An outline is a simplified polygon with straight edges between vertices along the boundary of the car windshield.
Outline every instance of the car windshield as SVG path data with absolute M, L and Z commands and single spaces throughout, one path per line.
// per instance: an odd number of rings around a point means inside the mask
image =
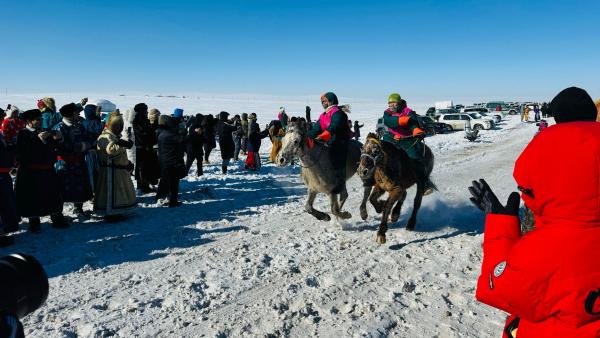
M 476 119 L 480 119 L 481 117 L 481 115 L 477 113 L 471 113 L 467 115 L 471 116 L 471 118 Z

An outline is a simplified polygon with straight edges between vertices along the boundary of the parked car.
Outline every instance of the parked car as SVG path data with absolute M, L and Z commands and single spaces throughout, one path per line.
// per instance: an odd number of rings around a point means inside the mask
M 500 110 L 504 115 L 508 114 L 511 115 L 515 115 L 519 112 L 515 109 L 511 108 L 503 101 L 490 101 L 484 106 L 490 111 L 498 111 L 496 107 L 500 106 Z
M 431 136 L 436 134 L 445 133 L 452 131 L 452 127 L 449 124 L 435 121 L 434 119 L 428 116 L 420 116 L 421 121 L 423 125 L 428 136 Z
M 433 117 L 434 119 L 439 121 L 440 116 L 447 114 L 456 114 L 460 112 L 454 109 L 449 108 L 447 109 L 436 109 Z
M 503 114 L 500 112 L 492 111 L 490 112 L 487 108 L 479 107 L 467 107 L 463 109 L 462 108 L 461 113 L 477 113 L 483 115 L 481 116 L 492 118 L 496 124 L 500 122 L 503 118 Z
M 491 129 L 493 125 L 492 121 L 485 119 L 479 118 L 474 114 L 456 113 L 458 114 L 450 114 L 440 115 L 439 122 L 445 123 L 450 125 L 453 130 L 464 130 L 468 128 L 477 129 L 479 130 L 484 129 Z

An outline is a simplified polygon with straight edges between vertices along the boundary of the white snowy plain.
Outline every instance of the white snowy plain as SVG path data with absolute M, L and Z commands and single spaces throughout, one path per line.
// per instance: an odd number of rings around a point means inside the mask
M 518 116 L 508 116 L 495 130 L 483 131 L 476 143 L 465 140 L 463 131 L 426 138 L 436 158 L 432 179 L 440 190 L 424 198 L 415 232 L 403 229 L 413 205 L 414 188 L 409 191 L 399 222 L 390 225 L 385 245 L 376 245 L 375 234 L 380 218 L 369 204 L 367 221 L 360 220 L 358 209 L 362 195 L 361 181 L 356 175 L 348 181 L 349 199 L 344 207 L 354 215 L 349 221 L 320 222 L 303 211 L 306 190 L 299 176 L 299 167 L 280 168 L 266 162 L 271 143 L 264 139 L 261 154 L 264 165 L 259 173 L 245 172 L 241 161 L 230 166 L 228 175 L 220 174 L 220 152 L 215 150 L 203 177 L 196 177 L 195 168 L 180 185 L 181 207 L 172 209 L 154 203 L 152 194 L 138 196 L 139 207 L 124 222 L 104 223 L 95 218 L 74 222 L 68 230 L 52 229 L 46 217 L 39 236 L 23 230 L 15 234 L 16 245 L 0 250 L 0 257 L 13 252 L 29 253 L 39 259 L 50 277 L 50 293 L 46 304 L 23 320 L 27 337 L 499 337 L 506 314 L 476 301 L 474 294 L 482 256 L 484 214 L 470 204 L 467 188 L 474 179 L 485 178 L 503 202 L 516 187 L 512 175 L 514 161 L 538 129 L 532 123 L 521 123 Z M 108 98 L 124 111 L 140 101 L 167 113 L 179 106 L 188 114 L 257 112 L 261 127 L 275 117 L 278 108 L 285 105 L 290 115 L 304 116 L 304 105 L 311 104 L 313 120 L 319 115 L 318 98 L 242 97 L 205 95 L 171 98 L 137 95 L 98 95 L 93 99 Z M 385 103 L 341 99 L 352 106 L 350 119 L 364 122 L 363 140 L 385 108 Z M 0 106 L 12 103 L 23 109 L 33 108 L 39 95 L 0 96 Z M 77 100 L 82 96 L 56 94 L 57 106 Z M 314 206 L 329 212 L 328 199 L 321 195 Z M 65 204 L 65 213 L 72 216 L 72 205 Z M 421 114 L 426 105 L 417 106 Z

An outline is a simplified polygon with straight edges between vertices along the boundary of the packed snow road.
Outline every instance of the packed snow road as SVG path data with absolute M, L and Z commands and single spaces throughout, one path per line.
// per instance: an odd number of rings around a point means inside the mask
M 279 168 L 267 163 L 259 174 L 248 174 L 239 166 L 223 178 L 218 165 L 207 166 L 204 177 L 182 181 L 182 208 L 168 209 L 154 203 L 151 195 L 141 196 L 138 210 L 125 221 L 108 224 L 95 219 L 76 222 L 68 231 L 44 227 L 41 235 L 17 234 L 17 245 L 1 251 L 2 255 L 15 251 L 29 253 L 40 259 L 50 276 L 50 295 L 46 304 L 24 320 L 26 335 L 32 337 L 354 337 L 496 337 L 503 324 L 504 314 L 475 301 L 474 290 L 481 259 L 483 215 L 469 204 L 466 188 L 474 178 L 485 177 L 503 201 L 516 188 L 512 176 L 513 162 L 535 132 L 535 125 L 519 123 L 518 117 L 511 117 L 497 130 L 483 132 L 478 142 L 469 143 L 460 132 L 426 139 L 437 158 L 433 178 L 440 190 L 425 198 L 414 233 L 403 229 L 412 205 L 413 189 L 409 192 L 400 221 L 391 225 L 386 245 L 375 244 L 375 232 L 380 219 L 369 205 L 369 219 L 364 223 L 357 213 L 363 190 L 359 178 L 353 177 L 349 184 L 350 197 L 344 208 L 354 215 L 346 222 L 320 222 L 303 211 L 306 190 L 298 177 L 299 167 Z M 329 201 L 322 195 L 314 205 L 321 210 L 329 211 Z

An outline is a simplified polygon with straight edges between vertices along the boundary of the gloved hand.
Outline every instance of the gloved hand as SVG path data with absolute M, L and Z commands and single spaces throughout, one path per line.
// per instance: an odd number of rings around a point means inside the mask
M 129 172 L 133 172 L 134 168 L 134 164 L 130 161 L 129 160 L 126 168 Z
M 129 140 L 120 139 L 117 141 L 117 145 L 124 147 L 128 149 L 132 148 L 134 144 L 133 141 Z
M 471 186 L 468 189 L 472 196 L 470 199 L 475 206 L 487 214 L 499 214 L 517 216 L 518 214 L 520 203 L 520 195 L 516 192 L 512 192 L 509 196 L 506 207 L 502 205 L 487 183 L 483 178 L 478 181 L 473 181 Z
M 66 163 L 65 161 L 61 159 L 56 162 L 55 161 L 54 168 L 57 174 L 59 174 L 64 173 L 64 172 L 66 169 Z

